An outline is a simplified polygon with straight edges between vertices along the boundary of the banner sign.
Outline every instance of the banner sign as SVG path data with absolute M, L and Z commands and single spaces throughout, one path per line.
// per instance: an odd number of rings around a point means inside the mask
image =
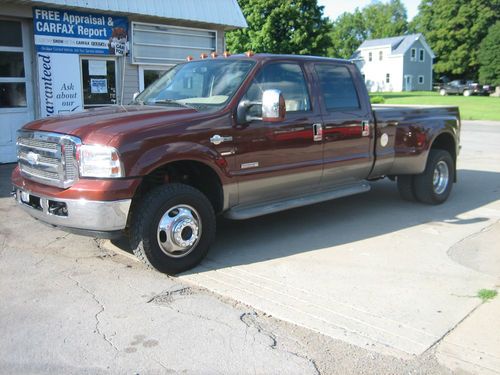
M 125 55 L 128 50 L 128 21 L 126 17 L 117 17 L 108 15 L 42 8 L 33 8 L 34 30 L 35 43 L 37 52 L 88 54 L 100 54 Z
M 69 68 L 70 67 L 78 67 L 79 61 L 79 56 L 75 54 L 68 54 L 37 52 L 39 80 L 39 88 L 41 112 L 41 117 L 49 117 L 55 115 L 76 112 L 83 110 L 82 91 L 79 69 Z

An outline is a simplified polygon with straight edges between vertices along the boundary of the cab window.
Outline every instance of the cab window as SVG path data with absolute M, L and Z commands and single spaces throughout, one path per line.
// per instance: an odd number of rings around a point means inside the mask
M 338 65 L 326 64 L 317 64 L 315 67 L 321 88 L 324 103 L 328 111 L 356 110 L 360 108 L 360 103 L 354 83 L 353 79 L 347 67 Z

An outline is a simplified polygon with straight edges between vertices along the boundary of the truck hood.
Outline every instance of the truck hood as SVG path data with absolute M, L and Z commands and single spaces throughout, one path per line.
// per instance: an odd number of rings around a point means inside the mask
M 70 115 L 59 115 L 38 120 L 25 125 L 23 129 L 51 132 L 72 135 L 78 137 L 85 143 L 91 143 L 106 144 L 115 136 L 150 126 L 171 124 L 191 118 L 200 114 L 193 109 L 163 106 L 150 106 L 131 105 L 127 106 L 116 106 L 93 109 Z

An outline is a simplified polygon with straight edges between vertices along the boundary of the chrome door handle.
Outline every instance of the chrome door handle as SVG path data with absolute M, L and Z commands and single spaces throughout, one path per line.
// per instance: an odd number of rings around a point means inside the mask
M 316 141 L 322 141 L 323 137 L 323 128 L 321 123 L 317 123 L 313 124 L 313 140 Z
M 370 125 L 368 120 L 363 120 L 362 122 L 361 120 L 362 134 L 361 134 L 363 137 L 371 135 L 370 134 Z
M 233 139 L 233 137 L 229 136 L 228 137 L 224 137 L 217 134 L 218 135 L 215 135 L 210 138 L 210 142 L 215 145 L 218 145 L 224 142 L 231 142 Z

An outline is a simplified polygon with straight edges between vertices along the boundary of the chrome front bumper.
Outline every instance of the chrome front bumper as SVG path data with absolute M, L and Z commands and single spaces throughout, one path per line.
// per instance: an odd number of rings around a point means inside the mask
M 18 187 L 14 187 L 13 194 L 18 206 L 35 218 L 52 225 L 73 229 L 86 231 L 107 232 L 118 231 L 125 228 L 131 203 L 131 199 L 115 201 L 91 201 L 83 199 L 77 200 L 68 199 L 62 200 L 44 196 L 24 190 Z

